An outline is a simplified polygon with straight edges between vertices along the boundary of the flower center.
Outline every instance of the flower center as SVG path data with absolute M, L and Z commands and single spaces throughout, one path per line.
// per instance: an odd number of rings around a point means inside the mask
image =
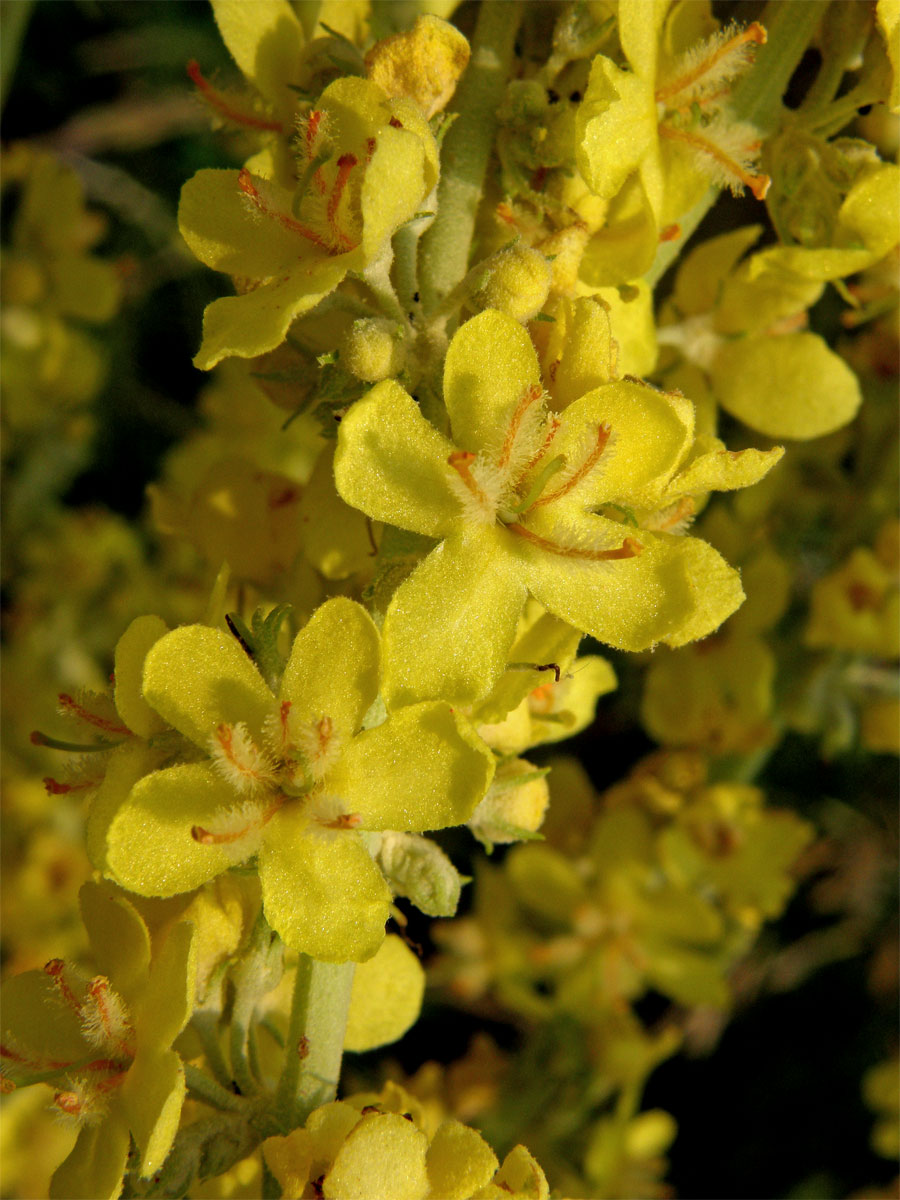
M 606 422 L 595 426 L 569 462 L 565 455 L 550 455 L 561 420 L 545 410 L 543 389 L 535 383 L 525 388 L 513 411 L 496 452 L 476 454 L 470 451 L 455 451 L 447 460 L 454 473 L 451 483 L 467 518 L 481 524 L 499 524 L 515 535 L 545 551 L 590 562 L 635 557 L 643 547 L 633 538 L 627 538 L 616 548 L 578 545 L 552 540 L 528 527 L 531 514 L 568 496 L 601 468 L 604 454 L 611 445 L 613 430 Z
M 265 723 L 262 746 L 257 745 L 244 723 L 221 723 L 210 741 L 210 753 L 214 767 L 231 785 L 240 798 L 238 803 L 225 807 L 204 825 L 193 825 L 190 836 L 200 844 L 225 849 L 240 863 L 258 852 L 265 826 L 286 803 L 300 799 L 311 822 L 335 831 L 356 828 L 360 817 L 347 811 L 340 798 L 329 796 L 323 808 L 325 779 L 342 755 L 341 738 L 330 715 L 310 720 L 297 719 L 290 701 L 281 701 L 278 712 Z

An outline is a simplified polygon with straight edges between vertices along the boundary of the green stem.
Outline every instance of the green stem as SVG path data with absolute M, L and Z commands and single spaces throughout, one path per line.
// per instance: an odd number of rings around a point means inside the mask
M 522 13 L 522 4 L 485 0 L 481 6 L 472 44 L 472 57 L 457 91 L 453 107 L 460 114 L 444 139 L 436 219 L 422 239 L 419 254 L 420 288 L 425 314 L 429 315 L 466 274 L 476 215 L 497 124 L 497 116 L 512 63 L 515 39 Z
M 283 1129 L 287 1132 L 303 1123 L 313 1109 L 334 1099 L 337 1090 L 355 963 L 323 963 L 302 954 L 298 963 L 285 1052 L 285 1063 L 276 1096 L 276 1110 Z
M 248 1033 L 256 1003 L 257 996 L 239 988 L 236 992 L 231 1018 L 229 1044 L 233 1079 L 244 1096 L 253 1094 L 257 1089 L 249 1064 L 247 1055 L 248 1047 Z
M 414 298 L 418 290 L 418 278 L 417 265 L 418 247 L 422 234 L 422 221 L 409 222 L 398 230 L 393 240 L 395 258 L 394 263 L 394 274 L 397 294 L 401 305 L 408 316 L 415 302 Z
M 752 122 L 764 136 L 770 135 L 779 125 L 783 97 L 792 76 L 811 41 L 828 6 L 819 0 L 769 0 L 759 20 L 767 31 L 767 43 L 758 49 L 753 67 L 735 89 L 732 106 L 738 118 Z
M 390 278 L 390 269 L 393 255 L 389 253 L 372 261 L 361 276 L 376 299 L 383 314 L 387 317 L 398 321 L 405 329 L 408 325 L 408 317 L 401 304 Z
M 191 1027 L 200 1039 L 207 1062 L 220 1085 L 227 1088 L 231 1081 L 231 1073 L 221 1049 L 217 1034 L 218 1017 L 209 1011 L 197 1011 L 193 1016 L 190 1023 Z
M 243 1106 L 241 1098 L 223 1087 L 199 1068 L 188 1063 L 185 1066 L 185 1080 L 188 1092 L 191 1098 L 223 1111 L 234 1112 L 240 1111 Z

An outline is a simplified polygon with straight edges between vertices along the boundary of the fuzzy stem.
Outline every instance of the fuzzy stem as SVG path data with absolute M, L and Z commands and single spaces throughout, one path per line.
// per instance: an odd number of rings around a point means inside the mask
M 285 1062 L 276 1097 L 277 1113 L 285 1133 L 303 1123 L 313 1109 L 335 1098 L 339 1076 L 355 963 L 324 963 L 301 954 L 298 963 L 285 1054 Z
M 784 94 L 790 79 L 817 30 L 827 6 L 818 0 L 791 0 L 790 4 L 778 0 L 769 0 L 759 19 L 767 32 L 767 42 L 756 51 L 753 67 L 735 89 L 732 106 L 737 117 L 752 122 L 764 136 L 770 135 L 779 125 Z
M 395 258 L 393 271 L 396 283 L 396 291 L 401 305 L 408 317 L 415 302 L 414 298 L 418 290 L 418 271 L 417 262 L 419 242 L 424 231 L 422 221 L 409 222 L 398 230 L 393 240 Z
M 383 314 L 390 319 L 396 320 L 403 326 L 407 326 L 407 315 L 404 311 L 390 277 L 390 270 L 392 262 L 392 254 L 388 253 L 372 261 L 363 273 L 362 278 L 374 296 Z
M 465 277 L 476 215 L 497 124 L 497 114 L 512 63 L 515 39 L 522 13 L 521 4 L 485 0 L 481 6 L 473 39 L 471 60 L 457 91 L 453 107 L 460 114 L 444 139 L 437 217 L 422 239 L 419 257 L 420 287 L 425 313 L 430 316 L 444 297 Z
M 258 1089 L 250 1069 L 247 1056 L 249 1029 L 257 999 L 256 994 L 249 994 L 244 990 L 237 990 L 231 1016 L 229 1045 L 233 1078 L 243 1096 L 251 1095 Z
M 241 1098 L 223 1087 L 203 1071 L 189 1063 L 185 1063 L 185 1080 L 188 1092 L 191 1098 L 223 1111 L 235 1112 L 240 1111 L 243 1106 Z
M 194 1013 L 190 1023 L 191 1027 L 200 1039 L 207 1062 L 219 1084 L 226 1087 L 231 1083 L 231 1073 L 220 1046 L 217 1034 L 218 1018 L 212 1012 L 200 1010 Z

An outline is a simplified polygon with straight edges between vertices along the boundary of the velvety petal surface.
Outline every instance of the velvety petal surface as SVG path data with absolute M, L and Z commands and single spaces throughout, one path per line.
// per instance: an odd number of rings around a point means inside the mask
M 323 1195 L 330 1200 L 371 1200 L 375 1197 L 389 1197 L 393 1200 L 425 1200 L 429 1190 L 425 1164 L 427 1141 L 426 1136 L 404 1117 L 393 1113 L 381 1113 L 360 1121 L 347 1137 L 322 1183 Z
M 584 98 L 578 109 L 576 119 L 577 146 L 576 159 L 580 171 L 594 195 L 609 199 L 614 196 L 657 140 L 657 117 L 651 84 L 631 73 L 618 67 L 605 55 L 597 55 L 593 62 Z
M 116 645 L 115 654 L 115 702 L 117 710 L 129 728 L 141 737 L 148 738 L 165 728 L 165 722 L 147 703 L 143 695 L 142 686 L 143 668 L 146 655 L 154 644 L 168 632 L 168 627 L 162 619 L 153 615 L 137 617 L 129 626 Z
M 525 578 L 530 591 L 541 604 L 577 628 L 618 649 L 637 651 L 651 648 L 656 642 L 680 639 L 682 630 L 691 629 L 691 637 L 698 637 L 718 626 L 738 605 L 743 596 L 737 575 L 710 547 L 711 565 L 726 567 L 724 577 L 717 571 L 710 596 L 711 611 L 705 620 L 698 617 L 698 605 L 702 602 L 703 581 L 694 577 L 693 570 L 686 567 L 683 558 L 691 556 L 686 544 L 697 539 L 667 539 L 638 530 L 635 536 L 644 549 L 634 558 L 598 563 L 546 552 L 524 543 L 520 552 L 527 563 Z M 599 518 L 585 518 L 584 531 L 593 531 L 600 544 L 619 544 L 627 528 Z
M 154 958 L 149 980 L 137 1007 L 137 1032 L 139 1052 L 143 1046 L 150 1050 L 169 1047 L 184 1028 L 193 1013 L 197 962 L 197 949 L 194 924 L 182 920 L 172 927 Z
M 150 937 L 146 925 L 127 898 L 107 883 L 95 883 L 88 880 L 79 892 L 79 904 L 82 917 L 91 945 L 92 956 L 101 974 L 107 976 L 115 989 L 130 1005 L 146 984 L 151 952 Z
M 271 820 L 259 857 L 259 872 L 266 918 L 289 947 L 326 962 L 361 961 L 371 957 L 381 944 L 390 909 L 391 893 L 359 835 L 351 831 L 333 831 L 314 826 L 297 804 L 287 806 Z
M 193 363 L 200 369 L 209 370 L 227 356 L 255 357 L 275 348 L 283 341 L 293 320 L 312 308 L 341 282 L 348 270 L 361 266 L 357 251 L 333 257 L 310 259 L 287 274 L 242 295 L 215 300 L 205 309 L 203 323 L 203 340 Z
M 296 637 L 282 678 L 281 697 L 291 703 L 291 717 L 306 721 L 317 721 L 324 716 L 330 717 L 340 735 L 347 740 L 361 727 L 363 717 L 377 695 L 379 672 L 379 635 L 371 618 L 362 606 L 346 598 L 339 597 L 327 601 L 319 607 Z
M 299 258 L 316 256 L 315 246 L 273 219 L 255 217 L 248 209 L 248 199 L 239 186 L 239 171 L 226 169 L 204 169 L 196 173 L 182 188 L 178 214 L 179 228 L 191 251 L 208 266 L 219 271 L 255 280 L 266 279 L 294 268 Z M 291 194 L 276 184 L 270 184 L 266 190 L 268 195 L 287 212 L 291 211 Z
M 361 205 L 363 217 L 362 247 L 367 259 L 373 257 L 398 227 L 414 215 L 425 196 L 425 150 L 422 140 L 413 133 L 387 125 L 379 130 L 376 148 L 366 168 L 361 191 Z
M 80 1059 L 84 1052 L 85 1046 L 80 1022 L 74 1012 L 61 1001 L 59 990 L 49 975 L 39 969 L 16 974 L 4 981 L 0 994 L 2 1005 L 0 1009 L 4 1041 L 40 1061 L 49 1060 L 64 1062 Z
M 450 417 L 454 440 L 459 448 L 474 452 L 487 449 L 499 450 L 510 421 L 526 389 L 531 385 L 540 385 L 540 371 L 536 353 L 526 330 L 513 318 L 493 309 L 488 309 L 464 323 L 453 338 L 447 352 L 444 370 L 444 400 Z
M 710 449 L 702 449 L 702 442 L 699 438 L 694 447 L 700 446 L 701 452 L 681 471 L 671 481 L 669 492 L 672 499 L 684 495 L 700 495 L 711 490 L 724 491 L 748 487 L 762 479 L 783 456 L 785 449 L 776 446 L 767 452 L 751 448 L 740 451 L 730 451 L 717 439 L 707 439 Z
M 250 658 L 231 633 L 203 625 L 190 625 L 177 628 L 154 645 L 145 660 L 143 690 L 145 698 L 171 725 L 201 748 L 207 750 L 219 724 L 244 722 L 255 739 L 260 737 L 266 720 L 275 709 L 274 698 Z
M 83 1127 L 80 1131 L 74 1149 L 52 1176 L 49 1194 L 52 1200 L 117 1200 L 120 1192 L 130 1145 L 130 1136 L 127 1122 L 117 1114 L 113 1114 L 98 1125 Z
M 383 630 L 383 648 L 385 668 L 383 691 L 389 707 L 440 697 L 455 703 L 469 703 L 483 696 L 504 669 L 527 593 L 515 560 L 503 551 L 502 532 L 494 527 L 476 526 L 447 539 L 435 549 L 397 590 L 388 609 Z
M 774 438 L 809 439 L 831 433 L 853 419 L 861 402 L 861 394 L 856 376 L 841 358 L 829 349 L 821 338 L 808 331 L 776 337 L 741 339 L 729 344 L 719 352 L 712 369 L 713 389 L 723 408 L 754 429 Z
M 171 1147 L 178 1129 L 185 1093 L 184 1070 L 180 1056 L 170 1048 L 150 1052 L 138 1053 L 121 1087 L 120 1100 L 132 1134 L 141 1152 L 140 1170 L 143 1177 L 149 1176 L 161 1166 Z
M 86 839 L 88 856 L 95 869 L 106 872 L 106 840 L 109 824 L 138 781 L 150 773 L 159 765 L 160 755 L 142 743 L 124 745 L 116 749 L 110 756 L 105 776 L 91 804 L 86 826 Z
M 355 967 L 344 1047 L 346 1051 L 363 1052 L 397 1041 L 411 1028 L 420 1014 L 425 984 L 425 973 L 416 956 L 396 934 L 390 934 L 386 938 L 373 958 Z
M 447 461 L 455 446 L 423 417 L 416 403 L 400 385 L 390 379 L 377 385 L 347 413 L 340 425 L 334 467 L 336 488 L 346 503 L 377 520 L 432 537 L 443 536 L 460 520 L 460 505 L 451 487 L 451 471 Z
M 221 35 L 232 57 L 250 83 L 254 85 L 261 95 L 272 103 L 282 117 L 289 118 L 296 106 L 297 94 L 289 85 L 297 83 L 300 54 L 305 42 L 302 26 L 287 0 L 254 0 L 250 6 L 245 0 L 212 0 L 213 13 Z
M 493 756 L 465 719 L 444 702 L 413 705 L 394 712 L 386 722 L 354 738 L 327 779 L 327 787 L 345 800 L 350 810 L 361 815 L 363 829 L 417 832 L 464 824 L 485 793 L 493 775 Z
M 499 1165 L 494 1152 L 477 1131 L 452 1118 L 448 1118 L 440 1126 L 432 1139 L 427 1152 L 426 1163 L 430 1186 L 430 1194 L 443 1200 L 467 1200 L 490 1181 Z
M 596 389 L 570 405 L 561 415 L 561 425 L 553 444 L 553 453 L 565 455 L 568 464 L 573 468 L 583 461 L 600 425 L 607 424 L 613 432 L 595 470 L 569 494 L 585 506 L 617 501 L 640 503 L 642 497 L 656 494 L 665 484 L 690 446 L 694 424 L 692 405 L 682 397 L 659 391 L 647 385 L 618 381 Z M 545 489 L 545 495 L 552 494 L 556 480 L 552 479 Z
M 235 862 L 234 853 L 219 845 L 203 845 L 191 836 L 193 826 L 208 827 L 211 821 L 239 803 L 239 797 L 210 767 L 199 764 L 188 764 L 157 771 L 138 782 L 111 822 L 107 836 L 107 860 L 110 871 L 121 885 L 139 895 L 152 896 L 169 896 L 192 890 L 211 879 Z

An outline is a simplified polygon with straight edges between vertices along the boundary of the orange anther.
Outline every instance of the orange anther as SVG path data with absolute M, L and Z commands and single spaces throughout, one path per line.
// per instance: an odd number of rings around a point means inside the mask
M 531 509 L 553 502 L 570 492 L 594 469 L 603 453 L 612 433 L 611 427 L 604 423 L 597 427 L 597 435 L 595 444 L 583 462 L 577 469 L 559 488 L 552 492 L 541 496 L 531 505 Z
M 210 105 L 228 120 L 248 128 L 277 132 L 282 132 L 282 125 L 275 120 L 258 117 L 238 110 L 226 100 L 224 96 L 213 88 L 203 75 L 196 60 L 191 59 L 187 65 L 187 72 L 192 81 Z

